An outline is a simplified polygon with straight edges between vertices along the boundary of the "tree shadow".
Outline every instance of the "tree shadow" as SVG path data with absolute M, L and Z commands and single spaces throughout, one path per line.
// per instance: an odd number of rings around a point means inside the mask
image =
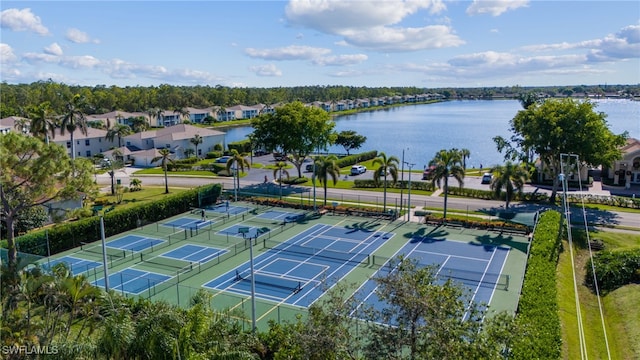
M 372 232 L 376 230 L 381 224 L 376 220 L 365 220 L 367 221 L 355 222 L 351 224 L 343 226 L 350 231 L 346 232 L 347 234 L 356 232 L 360 231 L 367 232 Z

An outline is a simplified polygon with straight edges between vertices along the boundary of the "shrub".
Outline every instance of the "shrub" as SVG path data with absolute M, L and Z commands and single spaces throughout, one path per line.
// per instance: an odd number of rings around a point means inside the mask
M 594 256 L 593 262 L 599 290 L 605 292 L 612 291 L 627 284 L 640 281 L 640 249 L 634 249 L 623 251 L 604 251 L 600 252 Z M 590 259 L 586 265 L 585 283 L 595 291 L 594 280 L 592 270 L 592 262 Z

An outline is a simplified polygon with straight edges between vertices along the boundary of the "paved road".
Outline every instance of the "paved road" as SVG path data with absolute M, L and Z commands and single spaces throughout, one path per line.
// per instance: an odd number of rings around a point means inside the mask
M 638 214 L 619 212 L 587 210 L 586 213 L 574 210 L 571 214 L 572 221 L 576 223 L 583 222 L 585 215 L 589 224 L 612 225 L 621 225 L 640 229 L 640 218 Z M 280 189 L 279 185 L 273 182 L 273 170 L 253 168 L 240 182 L 243 191 L 255 190 L 261 192 L 268 192 L 275 195 L 279 194 Z M 360 202 L 375 203 L 381 206 L 383 202 L 383 193 L 360 190 L 344 189 L 327 189 L 327 197 L 342 203 L 347 202 Z M 504 202 L 465 198 L 448 197 L 447 208 L 465 211 L 480 211 L 503 210 Z M 183 176 L 179 177 L 169 177 L 169 187 L 195 187 L 206 184 L 221 183 L 225 189 L 233 189 L 233 183 L 232 178 L 222 177 L 207 178 Z M 430 196 L 411 194 L 411 202 L 413 206 L 421 207 L 444 208 L 444 198 L 440 196 Z M 283 195 L 299 196 L 305 199 L 313 199 L 313 189 L 308 187 L 288 186 L 282 186 Z M 387 207 L 394 208 L 399 206 L 402 200 L 405 207 L 409 195 L 405 191 L 402 195 L 398 193 L 387 193 Z M 136 175 L 135 177 L 141 179 L 143 185 L 164 185 L 164 175 Z M 516 210 L 523 211 L 533 211 L 548 208 L 548 205 L 538 204 L 512 203 L 511 207 Z M 123 184 L 127 185 L 134 171 L 139 170 L 134 168 L 127 168 L 116 172 L 116 179 L 120 179 Z M 465 187 L 484 189 L 488 189 L 488 185 L 481 184 L 478 177 L 465 178 Z M 107 188 L 110 184 L 110 179 L 107 174 L 97 175 L 96 181 Z M 315 196 L 317 201 L 320 205 L 324 196 L 322 187 L 317 187 Z M 271 156 L 252 159 L 256 162 L 269 163 Z M 371 178 L 371 171 L 357 176 L 363 178 Z M 535 191 L 536 187 L 528 187 L 525 192 Z M 296 169 L 290 169 L 291 175 L 296 175 Z M 265 174 L 270 181 L 265 184 L 264 180 Z M 543 188 L 536 191 L 550 192 Z

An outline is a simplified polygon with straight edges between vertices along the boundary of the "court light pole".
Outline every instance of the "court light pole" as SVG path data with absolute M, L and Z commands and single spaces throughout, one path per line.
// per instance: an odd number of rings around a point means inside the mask
M 251 236 L 249 236 L 249 243 L 250 265 L 251 287 L 251 305 L 252 327 L 252 332 L 255 333 L 256 329 L 256 307 L 255 284 L 254 267 L 253 244 L 253 240 Z M 244 240 L 246 241 L 246 235 L 250 228 L 243 227 L 238 230 L 242 235 Z M 258 236 L 256 233 L 256 242 Z
M 410 203 L 411 195 L 411 171 L 415 163 L 402 163 L 407 165 L 409 169 L 408 186 L 408 192 L 407 211 L 407 221 L 411 220 L 410 219 L 410 213 L 411 207 Z

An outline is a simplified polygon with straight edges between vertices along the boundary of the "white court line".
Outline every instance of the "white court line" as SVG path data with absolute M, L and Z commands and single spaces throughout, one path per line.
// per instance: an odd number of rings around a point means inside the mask
M 459 255 L 455 255 L 444 253 L 428 251 L 420 250 L 416 250 L 413 252 L 417 252 L 421 253 L 438 255 L 445 256 L 453 257 L 463 259 L 479 261 L 485 261 L 483 262 L 490 261 L 490 260 L 472 257 L 465 256 Z

